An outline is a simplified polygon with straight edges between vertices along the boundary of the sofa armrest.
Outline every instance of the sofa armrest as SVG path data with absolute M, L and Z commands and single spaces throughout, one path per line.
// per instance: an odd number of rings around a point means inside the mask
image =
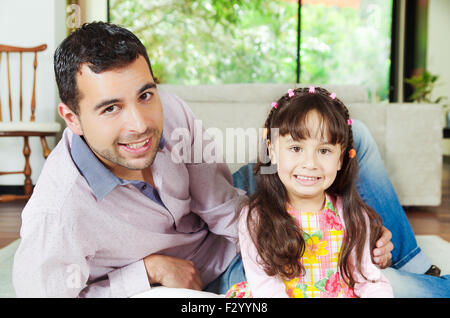
M 389 104 L 386 115 L 386 150 L 385 157 L 387 170 L 396 191 L 401 200 L 402 205 L 421 205 L 438 206 L 441 202 L 442 164 L 442 106 L 435 104 Z

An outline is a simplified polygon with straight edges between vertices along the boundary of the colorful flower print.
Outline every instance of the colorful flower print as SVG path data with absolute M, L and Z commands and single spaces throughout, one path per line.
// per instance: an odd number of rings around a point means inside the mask
M 328 250 L 326 249 L 327 245 L 327 241 L 319 241 L 322 237 L 322 233 L 323 232 L 319 231 L 310 236 L 305 236 L 306 246 L 305 251 L 303 257 L 304 262 L 313 264 L 314 263 L 318 263 L 318 258 L 319 256 L 323 256 L 328 254 Z
M 247 281 L 245 281 L 233 285 L 227 292 L 225 296 L 227 298 L 252 298 L 252 295 L 247 283 Z
M 321 223 L 325 224 L 326 227 L 330 230 L 334 228 L 334 229 L 339 231 L 343 230 L 343 229 L 340 218 L 339 217 L 334 211 L 330 209 L 326 209 L 323 213 L 321 213 L 319 217 Z
M 299 278 L 295 278 L 289 281 L 284 281 L 285 286 L 287 295 L 291 298 L 307 298 L 306 293 L 307 285 L 302 283 L 301 283 Z
M 327 293 L 327 296 L 332 297 L 337 297 L 339 293 L 341 290 L 341 282 L 339 272 L 330 275 L 330 276 L 326 282 L 325 287 L 326 288 L 324 288 Z

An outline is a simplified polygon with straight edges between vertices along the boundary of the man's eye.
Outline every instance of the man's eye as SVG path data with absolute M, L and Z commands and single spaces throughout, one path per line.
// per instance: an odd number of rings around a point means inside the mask
M 140 99 L 144 101 L 149 100 L 151 98 L 152 94 L 150 92 L 146 92 L 140 96 Z
M 112 106 L 107 106 L 109 107 L 105 108 L 103 112 L 105 113 L 109 113 L 114 112 L 117 107 L 116 105 L 110 105 Z

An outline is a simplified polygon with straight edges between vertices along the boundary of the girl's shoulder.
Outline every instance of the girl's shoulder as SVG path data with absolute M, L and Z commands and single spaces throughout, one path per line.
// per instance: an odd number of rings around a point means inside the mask
M 238 223 L 239 231 L 247 231 L 249 222 L 248 223 L 249 218 L 250 208 L 249 204 L 245 204 L 241 209 L 238 216 Z M 254 207 L 251 212 L 251 218 L 252 224 L 256 224 L 258 219 L 257 207 Z

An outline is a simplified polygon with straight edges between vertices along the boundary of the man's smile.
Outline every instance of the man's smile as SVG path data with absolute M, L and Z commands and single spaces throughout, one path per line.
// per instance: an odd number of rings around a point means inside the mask
M 153 137 L 151 137 L 144 140 L 130 143 L 119 143 L 119 146 L 123 149 L 129 152 L 136 153 L 143 153 L 147 151 L 150 147 L 151 146 Z

